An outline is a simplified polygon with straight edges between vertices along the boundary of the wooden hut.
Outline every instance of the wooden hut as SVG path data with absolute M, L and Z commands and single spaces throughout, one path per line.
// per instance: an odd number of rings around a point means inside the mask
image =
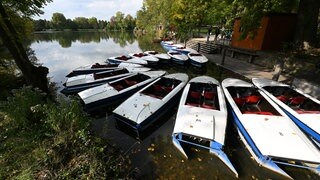
M 231 41 L 231 46 L 237 48 L 252 50 L 258 51 L 261 50 L 281 50 L 283 43 L 292 41 L 294 36 L 296 24 L 297 16 L 296 14 L 270 14 L 262 18 L 260 27 L 258 28 L 254 37 L 250 37 L 250 34 L 244 39 L 240 38 L 242 33 L 241 28 L 241 18 L 236 18 L 233 29 L 233 33 Z

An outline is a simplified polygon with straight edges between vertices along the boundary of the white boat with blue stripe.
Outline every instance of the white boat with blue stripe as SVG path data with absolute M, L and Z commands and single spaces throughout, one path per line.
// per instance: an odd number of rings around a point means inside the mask
M 188 63 L 188 56 L 179 52 L 170 50 L 167 54 L 170 56 L 172 61 L 177 64 L 181 65 L 185 65 L 186 63 L 187 61 Z
M 224 95 L 220 83 L 214 78 L 207 76 L 199 76 L 191 79 L 185 87 L 180 101 L 172 136 L 173 140 L 173 143 L 184 156 L 184 157 L 188 158 L 188 156 L 182 145 L 190 145 L 195 147 L 207 149 L 208 151 L 216 156 L 238 177 L 238 174 L 232 164 L 223 150 L 225 142 L 227 119 L 227 109 Z
M 314 142 L 320 147 L 320 101 L 303 92 L 302 91 L 283 83 L 271 80 L 260 78 L 253 78 L 252 81 L 254 85 L 255 85 L 267 94 L 273 101 L 277 103 L 286 114 L 307 134 L 311 137 Z
M 229 78 L 222 81 L 222 86 L 227 100 L 229 104 L 235 125 L 241 139 L 257 163 L 262 166 L 288 178 L 292 179 L 289 175 L 278 166 L 279 164 L 289 166 L 308 169 L 318 173 L 320 169 L 320 152 L 318 148 L 301 130 L 281 109 L 278 105 L 274 102 L 261 90 L 257 88 L 252 84 L 238 79 Z
M 207 62 L 208 62 L 208 58 L 205 56 L 197 52 L 191 52 L 187 54 L 191 65 L 201 68 L 205 66 L 206 66 Z

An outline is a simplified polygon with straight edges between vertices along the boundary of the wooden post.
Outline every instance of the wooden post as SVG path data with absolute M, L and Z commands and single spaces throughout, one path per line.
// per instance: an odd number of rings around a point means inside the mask
M 224 48 L 222 48 L 222 58 L 221 65 L 225 65 L 224 64 L 226 53 L 226 49 Z
M 198 43 L 197 46 L 197 52 L 200 52 L 200 43 Z

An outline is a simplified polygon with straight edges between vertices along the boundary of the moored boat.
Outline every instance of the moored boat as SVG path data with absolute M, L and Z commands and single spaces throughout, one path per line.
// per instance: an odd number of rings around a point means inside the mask
M 234 174 L 238 176 L 237 172 L 223 150 L 225 141 L 227 121 L 227 109 L 224 95 L 220 83 L 214 78 L 207 76 L 199 76 L 190 80 L 184 89 L 180 101 L 172 136 L 173 140 L 173 143 L 184 156 L 188 159 L 188 155 L 181 144 L 185 144 L 206 149 L 223 161 Z
M 140 58 L 132 57 L 128 55 L 129 56 L 121 55 L 123 56 L 110 57 L 105 61 L 111 64 L 119 64 L 123 62 L 131 63 L 135 64 L 146 65 L 149 63 L 147 61 Z
M 147 61 L 148 65 L 157 65 L 159 61 L 160 60 L 156 57 L 146 53 L 132 53 L 128 55 L 135 58 L 140 58 L 146 61 Z
M 74 94 L 86 89 L 94 87 L 116 79 L 130 75 L 137 72 L 143 72 L 151 70 L 150 68 L 119 68 L 117 69 L 109 70 L 90 74 L 80 75 L 71 77 L 66 80 L 65 85 L 64 83 L 65 88 L 61 90 L 61 93 L 66 94 Z
M 136 92 L 159 77 L 164 75 L 167 72 L 163 71 L 149 71 L 147 72 L 142 72 L 133 74 L 102 85 L 79 92 L 78 94 L 83 101 L 85 110 L 89 112 L 105 107 L 118 101 L 122 101 Z
M 195 52 L 191 52 L 187 54 L 189 58 L 190 62 L 190 64 L 200 68 L 205 66 L 207 64 L 208 60 L 209 59 L 205 56 L 199 53 Z
M 188 59 L 187 55 L 181 53 L 176 51 L 170 51 L 167 53 L 171 58 L 171 60 L 175 63 L 180 65 L 184 65 L 188 60 Z
M 191 48 L 186 47 L 182 46 L 174 46 L 176 47 L 172 47 L 171 50 L 176 51 L 177 51 L 186 55 L 189 53 L 196 53 L 197 51 Z
M 173 47 L 184 47 L 182 45 L 178 44 L 176 44 L 172 41 L 161 41 L 161 43 L 160 43 L 165 50 L 168 51 L 172 50 Z
M 104 71 L 112 70 L 117 68 L 121 68 L 130 67 L 130 68 L 137 67 L 142 67 L 142 65 L 137 64 L 127 63 L 123 62 L 118 65 L 116 64 L 104 64 L 96 63 L 92 65 L 89 65 L 81 66 L 73 70 L 65 77 L 72 77 L 74 76 L 87 74 L 96 73 Z
M 136 93 L 125 101 L 113 111 L 116 120 L 118 124 L 121 124 L 134 130 L 139 137 L 139 133 L 146 129 L 154 122 L 160 117 L 173 107 L 179 99 L 183 88 L 188 80 L 188 75 L 184 73 L 174 73 L 159 78 L 147 86 Z
M 250 83 L 237 79 L 228 78 L 222 81 L 222 86 L 227 100 L 229 104 L 235 125 L 241 139 L 257 163 L 262 166 L 286 177 L 291 179 L 292 178 L 277 165 L 283 165 L 309 169 L 316 172 L 319 172 L 320 158 L 320 153 L 316 146 L 309 139 L 271 99 L 263 92 Z
M 160 53 L 156 51 L 145 51 L 144 53 L 152 55 L 159 59 L 161 63 L 167 63 L 169 62 L 171 58 L 168 54 L 164 53 Z
M 273 101 L 277 103 L 288 116 L 308 135 L 314 140 L 316 144 L 320 147 L 320 101 L 301 91 L 295 88 L 283 83 L 271 80 L 260 78 L 253 78 L 252 81 L 254 85 L 255 85 L 267 94 Z

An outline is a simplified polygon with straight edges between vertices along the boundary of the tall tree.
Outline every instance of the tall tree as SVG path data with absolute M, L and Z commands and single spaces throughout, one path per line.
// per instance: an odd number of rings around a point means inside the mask
M 37 87 L 46 92 L 48 92 L 48 81 L 47 76 L 48 72 L 48 68 L 40 66 L 38 67 L 34 66 L 30 61 L 25 48 L 23 45 L 22 41 L 17 32 L 16 29 L 11 22 L 9 17 L 7 11 L 12 11 L 20 14 L 23 16 L 39 15 L 41 12 L 41 8 L 47 3 L 52 1 L 50 0 L 34 0 L 22 1 L 4 0 L 0 2 L 0 35 L 4 43 L 8 49 L 20 70 L 25 78 L 27 83 L 31 84 L 32 86 Z
M 64 29 L 66 25 L 67 21 L 67 20 L 63 14 L 61 13 L 55 12 L 57 13 L 53 13 L 51 21 L 54 28 L 60 29 Z

